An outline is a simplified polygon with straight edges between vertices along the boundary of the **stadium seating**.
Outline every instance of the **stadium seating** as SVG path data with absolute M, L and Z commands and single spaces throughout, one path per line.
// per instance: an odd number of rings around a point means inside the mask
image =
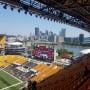
M 24 56 L 14 55 L 8 55 L 4 56 L 0 56 L 0 67 L 6 67 L 13 63 L 16 63 L 21 65 L 22 64 L 26 62 L 27 62 L 27 58 L 23 57 Z
M 4 35 L 0 35 L 0 48 L 4 48 L 5 46 L 6 41 L 6 37 Z
M 43 64 L 40 64 L 34 67 L 34 69 L 38 71 L 41 71 L 46 67 L 48 66 L 46 65 L 42 63 Z
M 49 66 L 45 64 L 40 64 L 34 67 L 34 69 L 38 71 L 38 74 L 30 79 L 33 81 L 36 81 L 38 84 L 41 80 L 42 81 L 47 78 L 51 76 L 57 72 L 62 69 L 62 67 L 52 64 Z

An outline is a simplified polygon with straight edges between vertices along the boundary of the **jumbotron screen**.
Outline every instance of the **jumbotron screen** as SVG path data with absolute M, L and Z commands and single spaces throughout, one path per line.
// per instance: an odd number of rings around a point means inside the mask
M 48 48 L 45 46 L 35 46 L 33 50 L 33 54 L 32 52 L 33 57 L 38 59 L 45 60 L 54 60 L 54 49 L 52 48 Z

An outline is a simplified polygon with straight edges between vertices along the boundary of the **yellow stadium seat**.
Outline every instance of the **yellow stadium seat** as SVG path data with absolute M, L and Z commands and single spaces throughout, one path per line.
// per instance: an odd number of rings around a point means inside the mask
M 6 39 L 5 35 L 0 35 L 0 48 L 4 48 L 5 47 Z
M 58 72 L 59 70 L 63 69 L 62 67 L 52 64 L 49 66 L 44 64 L 40 64 L 34 67 L 34 69 L 35 69 L 39 71 L 37 75 L 31 78 L 32 81 L 36 81 L 36 82 L 39 82 L 49 77 Z M 40 67 L 42 67 L 40 68 Z M 42 69 L 41 69 L 42 68 Z
M 26 62 L 27 60 L 28 59 L 22 56 L 16 55 L 7 55 L 5 56 L 0 56 L 0 67 L 4 67 L 8 66 L 13 63 L 16 62 L 14 63 L 22 64 Z

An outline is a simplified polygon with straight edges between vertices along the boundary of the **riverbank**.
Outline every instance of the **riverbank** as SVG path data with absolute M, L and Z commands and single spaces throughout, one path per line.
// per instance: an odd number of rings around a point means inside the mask
M 66 50 L 70 51 L 74 53 L 74 56 L 79 56 L 80 55 L 80 51 L 84 50 L 85 49 L 89 49 L 90 47 L 90 46 L 86 47 L 74 45 L 63 44 L 59 44 L 56 46 L 56 50 L 59 49 L 68 49 Z
M 73 44 L 69 43 L 63 43 L 67 45 L 77 46 L 88 47 L 90 47 L 90 44 L 75 44 L 71 43 Z

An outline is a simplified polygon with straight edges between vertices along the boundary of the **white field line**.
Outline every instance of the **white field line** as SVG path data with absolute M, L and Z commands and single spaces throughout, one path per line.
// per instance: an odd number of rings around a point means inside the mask
M 18 85 L 22 83 L 18 83 L 13 85 L 12 85 L 5 88 L 0 89 L 0 90 L 4 90 L 10 88 Z
M 9 66 L 7 64 L 7 66 L 1 69 L 0 70 L 0 71 L 3 70 Z
M 7 65 L 6 67 L 5 67 L 1 69 L 0 70 L 1 71 L 8 67 Z
M 22 83 L 22 81 L 11 74 L 7 72 L 4 70 L 3 71 L 9 75 L 17 80 L 21 83 Z
M 0 69 L 0 71 L 5 70 L 3 69 L 4 68 Z

